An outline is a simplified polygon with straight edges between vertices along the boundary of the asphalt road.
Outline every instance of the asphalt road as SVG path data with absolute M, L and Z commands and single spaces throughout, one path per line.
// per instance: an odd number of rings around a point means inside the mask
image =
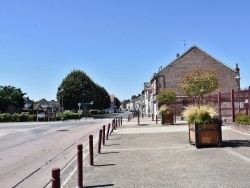
M 68 175 L 76 165 L 75 158 L 77 151 L 77 145 L 82 143 L 84 150 L 88 144 L 88 137 L 91 133 L 96 141 L 98 133 L 102 126 L 111 123 L 113 117 L 122 115 L 126 117 L 126 113 L 118 114 L 106 116 L 102 120 L 100 116 L 98 120 L 91 118 L 74 121 L 46 122 L 18 123 L 0 123 L 0 132 L 5 134 L 0 135 L 0 180 L 2 188 L 18 187 L 22 188 L 33 187 L 39 188 L 40 187 L 45 187 L 50 181 L 52 168 L 57 167 L 61 169 L 61 180 L 66 179 Z

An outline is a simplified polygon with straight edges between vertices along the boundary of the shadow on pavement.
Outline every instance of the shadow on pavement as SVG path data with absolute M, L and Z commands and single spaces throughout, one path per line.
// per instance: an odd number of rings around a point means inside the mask
M 107 184 L 103 185 L 99 185 L 89 186 L 84 186 L 84 188 L 89 188 L 102 187 L 110 187 L 115 185 L 113 184 Z
M 116 146 L 121 144 L 110 144 L 108 145 L 104 145 L 107 146 Z
M 93 166 L 98 167 L 111 166 L 115 166 L 117 164 L 105 164 L 103 165 L 95 165 Z
M 115 154 L 120 152 L 102 152 L 99 154 Z
M 113 138 L 108 138 L 108 140 L 120 140 L 122 138 L 115 138 L 111 139 Z
M 250 147 L 250 140 L 223 140 L 222 145 L 222 147 L 234 147 L 232 148 L 239 147 Z

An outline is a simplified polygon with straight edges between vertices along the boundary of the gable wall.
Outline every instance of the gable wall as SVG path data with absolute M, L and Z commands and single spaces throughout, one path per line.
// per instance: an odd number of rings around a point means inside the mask
M 238 88 L 235 78 L 237 74 L 235 71 L 226 66 L 207 54 L 195 47 L 188 52 L 183 56 L 182 56 L 164 69 L 160 72 L 159 71 L 159 75 L 164 75 L 165 77 L 165 81 L 166 83 L 165 88 L 173 88 L 176 92 L 178 97 L 179 96 L 185 96 L 184 92 L 180 89 L 178 85 L 182 82 L 183 79 L 186 74 L 191 72 L 196 68 L 194 67 L 207 68 L 213 68 L 217 70 L 218 71 L 219 85 L 219 89 L 215 92 L 229 92 L 233 89 L 237 90 Z M 163 78 L 161 77 L 160 76 L 159 81 L 161 88 L 163 88 Z

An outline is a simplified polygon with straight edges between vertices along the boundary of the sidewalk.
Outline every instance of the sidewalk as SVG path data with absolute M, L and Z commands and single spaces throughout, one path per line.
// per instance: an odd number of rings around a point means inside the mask
M 137 117 L 129 122 L 123 120 L 123 125 L 113 132 L 106 141 L 106 145 L 102 147 L 101 154 L 97 154 L 97 149 L 95 146 L 94 157 L 94 162 L 95 166 L 89 166 L 89 159 L 87 155 L 84 159 L 83 170 L 83 183 L 84 187 L 123 187 L 127 188 L 136 187 L 174 187 L 221 187 L 234 187 L 241 188 L 250 187 L 250 135 L 234 131 L 227 127 L 223 126 L 222 130 L 223 142 L 223 147 L 207 147 L 199 149 L 188 143 L 188 128 L 186 122 L 177 122 L 177 125 L 167 125 L 155 124 L 150 117 L 140 118 L 142 126 L 137 125 Z M 77 187 L 77 172 L 75 171 L 67 182 L 64 182 L 63 188 L 68 188 Z

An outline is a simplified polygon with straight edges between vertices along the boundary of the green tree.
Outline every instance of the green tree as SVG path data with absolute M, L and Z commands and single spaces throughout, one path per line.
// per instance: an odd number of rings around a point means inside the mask
M 167 88 L 163 90 L 158 93 L 157 98 L 158 101 L 163 103 L 164 102 L 168 102 L 176 100 L 176 93 L 173 89 L 169 88 Z
M 134 94 L 131 98 L 131 100 L 133 100 L 137 98 L 136 94 L 135 96 Z
M 132 100 L 128 99 L 126 100 L 124 100 L 122 104 L 123 104 L 123 107 L 124 109 L 127 108 L 127 104 Z
M 110 107 L 110 97 L 108 93 L 105 88 L 97 84 L 84 72 L 80 70 L 74 70 L 64 78 L 62 82 L 58 88 L 57 96 L 57 100 L 62 104 L 62 100 L 63 98 L 63 103 L 64 109 L 72 110 L 74 109 L 75 110 L 79 108 L 77 103 L 89 103 L 93 100 L 93 105 L 90 107 L 94 109 L 98 109 L 102 110 Z M 63 92 L 60 92 L 61 89 L 63 89 Z
M 98 85 L 96 85 L 96 93 L 95 91 L 96 95 L 95 102 L 93 106 L 95 108 L 101 110 L 106 109 L 110 107 L 110 96 L 104 87 L 102 87 Z
M 121 104 L 120 100 L 116 97 L 115 96 L 114 100 L 116 108 L 117 109 L 119 109 Z
M 181 89 L 183 89 L 184 90 L 186 95 L 190 97 L 195 96 L 193 97 L 198 97 L 198 96 L 202 98 L 204 95 L 215 91 L 218 89 L 219 85 L 219 83 L 216 70 L 207 68 L 208 69 L 194 68 L 196 69 L 192 72 L 186 75 L 185 76 L 182 83 L 179 85 Z
M 20 88 L 16 88 L 12 86 L 0 86 L 0 109 L 1 113 L 6 113 L 7 108 L 11 105 L 15 106 L 17 108 L 21 108 L 21 110 L 24 106 L 24 100 L 23 98 L 26 93 L 23 93 Z
M 80 70 L 74 70 L 64 78 L 62 82 L 58 88 L 57 96 L 57 100 L 61 102 L 59 103 L 62 104 L 62 100 L 63 98 L 63 103 L 64 109 L 70 109 L 68 110 L 77 109 L 78 107 L 78 103 L 81 102 L 85 103 L 89 103 L 92 101 L 96 102 L 95 101 L 96 92 L 96 86 L 95 84 L 90 77 L 86 75 L 86 73 Z M 63 89 L 63 93 L 59 93 L 61 89 Z

